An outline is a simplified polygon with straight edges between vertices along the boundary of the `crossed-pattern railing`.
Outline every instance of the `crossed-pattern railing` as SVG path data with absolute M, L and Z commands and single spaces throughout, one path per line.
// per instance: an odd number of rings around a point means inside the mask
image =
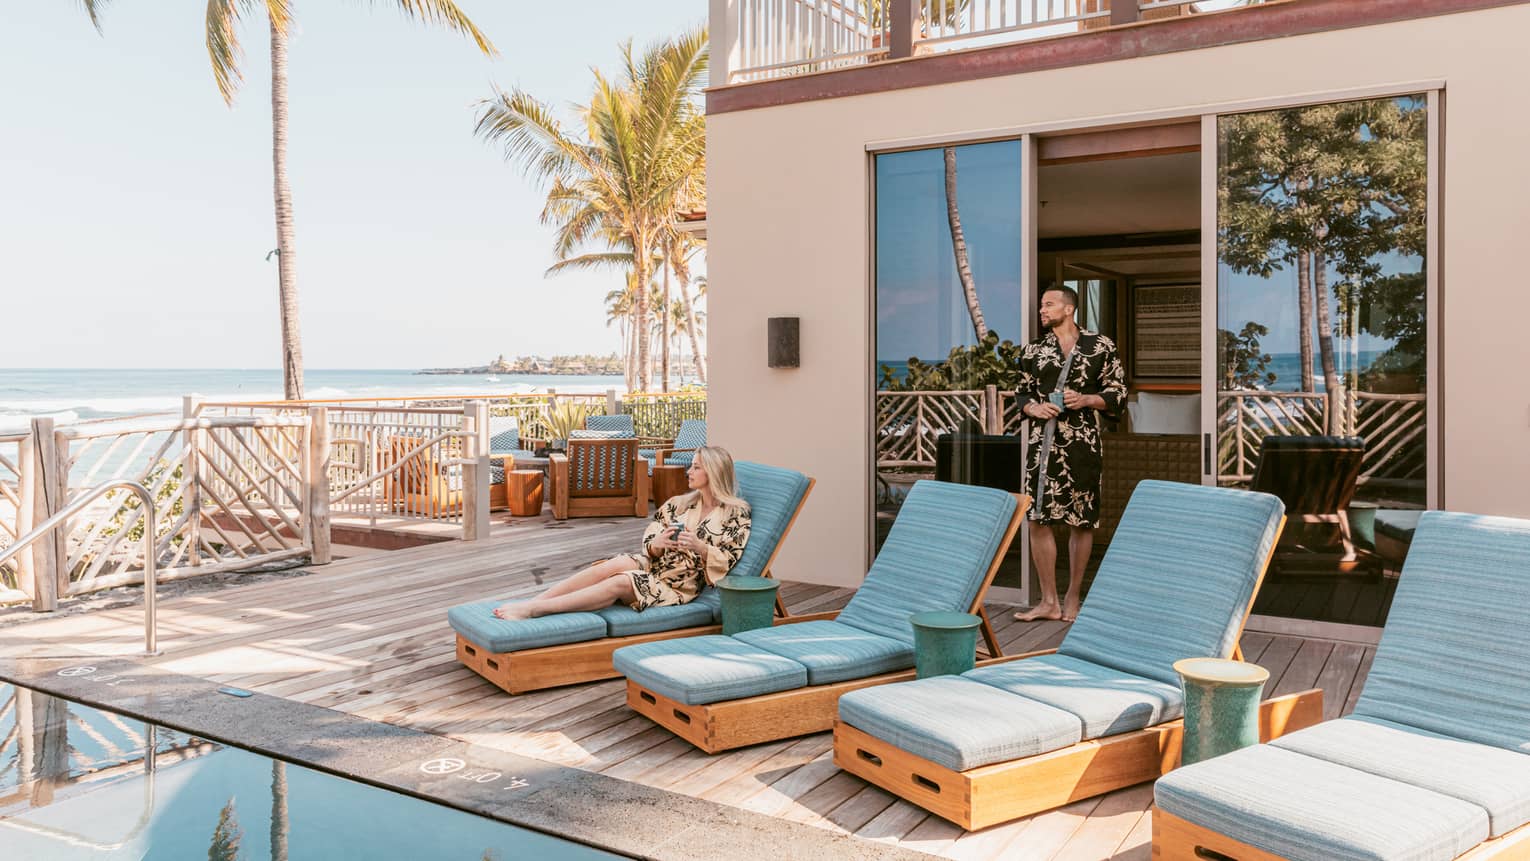
M 998 416 L 996 390 L 991 386 L 985 389 L 946 391 L 878 391 L 876 399 L 876 457 L 878 467 L 934 467 L 936 437 L 966 427 L 992 432 L 991 420 Z
M 0 548 L 7 547 L 16 541 L 25 530 L 20 520 L 22 512 L 21 487 L 23 457 L 28 453 L 25 447 L 29 434 L 20 433 L 0 435 Z M 19 565 L 14 561 L 0 566 L 0 595 L 15 591 L 19 596 L 20 578 Z
M 1409 487 L 1421 485 L 1425 478 L 1427 417 L 1425 394 L 1387 394 L 1347 391 L 1333 398 L 1324 393 L 1227 390 L 1218 392 L 1218 474 L 1227 480 L 1250 481 L 1264 436 L 1276 435 L 1325 435 L 1358 436 L 1367 440 L 1359 479 L 1362 484 Z

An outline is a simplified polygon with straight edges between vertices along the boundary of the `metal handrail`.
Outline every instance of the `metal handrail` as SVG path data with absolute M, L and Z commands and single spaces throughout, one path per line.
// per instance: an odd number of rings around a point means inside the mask
M 143 508 L 143 542 L 145 597 L 145 656 L 158 656 L 156 590 L 157 569 L 155 545 L 156 541 L 156 517 L 153 496 L 143 484 L 129 479 L 116 479 L 94 487 L 77 497 L 58 512 L 0 552 L 0 565 L 3 565 L 37 540 L 47 534 L 94 501 L 112 490 L 126 488 L 138 496 Z

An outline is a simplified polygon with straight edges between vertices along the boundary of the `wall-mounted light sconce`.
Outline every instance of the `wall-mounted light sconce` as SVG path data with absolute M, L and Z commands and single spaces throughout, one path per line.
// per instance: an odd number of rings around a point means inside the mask
M 799 317 L 774 317 L 768 319 L 768 368 L 795 368 L 800 366 Z

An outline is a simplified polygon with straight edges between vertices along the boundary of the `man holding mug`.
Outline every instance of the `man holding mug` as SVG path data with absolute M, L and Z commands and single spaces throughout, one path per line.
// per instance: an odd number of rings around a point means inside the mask
M 1125 376 L 1112 340 L 1100 334 L 1080 329 L 1074 321 L 1079 298 L 1073 289 L 1061 285 L 1044 291 L 1040 307 L 1040 322 L 1046 334 L 1023 347 L 1017 398 L 1028 424 L 1026 489 L 1034 498 L 1028 515 L 1031 555 L 1041 583 L 1041 601 L 1028 611 L 1015 614 L 1018 620 L 1058 619 L 1071 622 L 1078 614 L 1083 578 L 1099 519 L 1102 475 L 1101 413 L 1116 416 L 1126 400 Z M 1057 549 L 1052 527 L 1055 523 L 1069 526 L 1069 580 L 1064 601 L 1059 604 L 1055 577 Z

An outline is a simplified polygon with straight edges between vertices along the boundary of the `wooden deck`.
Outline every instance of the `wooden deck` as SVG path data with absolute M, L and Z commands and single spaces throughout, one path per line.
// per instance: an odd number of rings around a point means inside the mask
M 304 577 L 178 597 L 160 605 L 160 641 L 165 653 L 151 662 L 164 668 L 576 767 L 949 858 L 1074 859 L 1149 858 L 1151 786 L 1145 784 L 984 831 L 968 833 L 833 767 L 828 733 L 708 757 L 625 707 L 620 680 L 509 697 L 455 662 L 446 608 L 485 597 L 527 595 L 586 563 L 632 545 L 644 524 L 634 518 L 559 522 L 527 520 L 496 528 L 494 538 L 474 544 L 456 542 L 347 558 Z M 1375 649 L 1370 646 L 1249 633 L 1242 640 L 1246 656 L 1270 669 L 1274 695 L 1322 686 L 1329 718 L 1351 710 Z M 0 627 L 0 656 L 99 654 L 129 655 L 141 647 L 142 608 L 130 607 Z M 1062 622 L 1015 623 L 1003 605 L 989 607 L 1006 653 L 1055 646 L 1066 631 Z M 782 592 L 794 613 L 837 609 L 850 597 L 850 590 L 789 583 Z

